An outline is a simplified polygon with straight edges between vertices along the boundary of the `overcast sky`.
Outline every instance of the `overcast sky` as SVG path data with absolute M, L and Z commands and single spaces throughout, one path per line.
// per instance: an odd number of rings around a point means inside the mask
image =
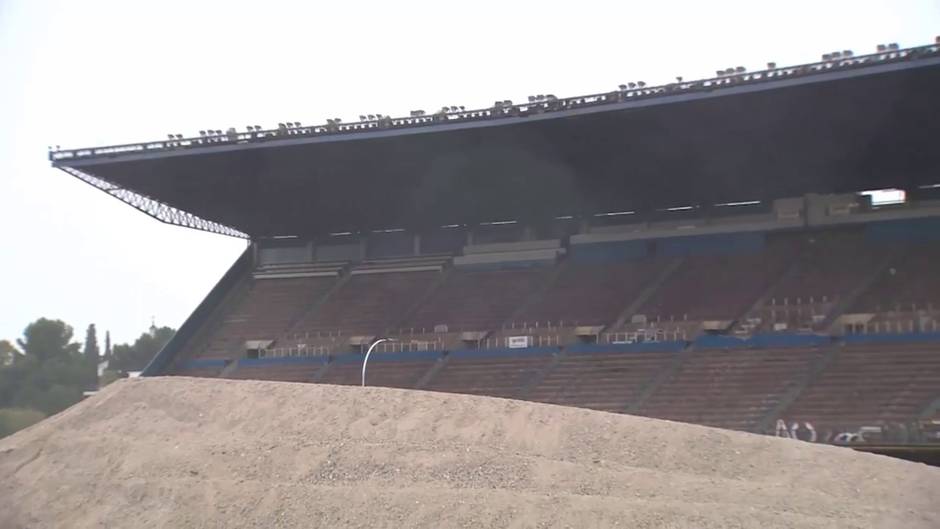
M 567 96 L 611 90 L 625 81 L 668 82 L 679 74 L 688 79 L 707 77 L 717 69 L 741 65 L 756 70 L 771 60 L 783 65 L 810 62 L 833 50 L 873 51 L 878 43 L 898 42 L 902 47 L 930 43 L 940 31 L 940 1 L 897 1 L 681 2 L 558 2 L 258 1 L 0 0 L 0 339 L 15 339 L 28 323 L 40 317 L 60 318 L 75 327 L 79 341 L 90 322 L 119 342 L 133 340 L 155 317 L 157 324 L 178 327 L 245 246 L 245 241 L 165 225 L 48 165 L 46 146 L 83 147 L 163 138 L 169 132 L 193 135 L 200 129 L 296 121 L 316 125 L 333 116 L 352 121 L 361 113 L 405 115 L 412 109 L 434 110 L 444 105 L 485 106 L 502 99 L 522 101 L 535 92 Z

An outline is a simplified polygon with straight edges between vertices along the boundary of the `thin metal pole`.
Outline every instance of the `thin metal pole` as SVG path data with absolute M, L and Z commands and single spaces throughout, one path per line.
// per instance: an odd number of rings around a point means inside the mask
M 365 356 L 362 368 L 361 379 L 361 386 L 364 387 L 365 385 L 365 379 L 367 364 L 370 356 L 375 347 L 380 343 L 385 342 L 390 340 L 382 337 L 382 339 L 376 340 L 369 348 Z

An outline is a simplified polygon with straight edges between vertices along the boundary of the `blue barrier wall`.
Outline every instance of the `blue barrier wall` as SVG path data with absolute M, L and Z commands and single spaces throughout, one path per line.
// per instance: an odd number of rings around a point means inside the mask
M 831 336 L 808 334 L 766 333 L 744 338 L 722 335 L 705 335 L 697 337 L 693 343 L 696 349 L 723 349 L 744 348 L 751 349 L 774 348 L 803 347 L 816 347 L 828 345 L 834 341 Z
M 264 358 L 251 359 L 247 358 L 239 360 L 239 367 L 254 367 L 274 365 L 314 364 L 324 364 L 328 359 L 324 356 L 301 356 L 299 357 L 286 357 Z
M 369 359 L 370 363 L 375 362 L 413 361 L 432 360 L 436 360 L 442 356 L 442 351 L 416 351 L 412 352 L 407 352 L 385 353 L 373 352 Z M 361 353 L 348 353 L 334 356 L 331 361 L 337 364 L 362 363 L 364 359 L 365 355 Z
M 478 350 L 457 350 L 449 353 L 448 357 L 452 359 L 494 358 L 518 357 L 545 356 L 560 352 L 560 347 L 531 347 L 529 348 L 505 348 Z
M 186 361 L 181 364 L 181 368 L 186 369 L 223 368 L 229 363 L 229 360 L 223 359 L 194 359 Z
M 818 347 L 832 344 L 835 339 L 830 336 L 824 335 L 804 334 L 768 333 L 766 334 L 759 334 L 752 337 L 751 342 L 758 348 L 776 348 L 799 347 Z
M 928 333 L 908 333 L 886 334 L 852 334 L 843 336 L 841 339 L 843 343 L 848 344 L 885 343 L 906 343 L 929 342 L 940 342 L 940 332 L 930 332 Z
M 631 344 L 574 344 L 566 347 L 567 354 L 623 353 L 636 352 L 675 352 L 680 351 L 687 346 L 687 342 L 683 341 L 666 341 L 662 342 L 647 342 Z

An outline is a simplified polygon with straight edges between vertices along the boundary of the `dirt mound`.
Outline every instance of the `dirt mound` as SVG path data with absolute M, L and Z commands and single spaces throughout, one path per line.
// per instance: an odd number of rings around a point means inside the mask
M 206 380 L 172 377 L 120 381 L 71 409 L 0 442 L 0 528 L 100 527 L 235 528 L 303 527 L 455 527 L 792 528 L 940 528 L 940 471 L 929 467 L 843 449 L 642 418 L 508 400 L 401 390 L 247 381 Z

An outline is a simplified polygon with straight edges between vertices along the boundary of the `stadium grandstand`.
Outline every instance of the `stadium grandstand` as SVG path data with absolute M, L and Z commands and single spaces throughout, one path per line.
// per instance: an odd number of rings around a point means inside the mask
M 143 373 L 355 385 L 370 385 L 505 397 L 653 417 L 859 448 L 937 463 L 940 446 L 940 116 L 940 38 L 933 44 L 906 49 L 884 44 L 871 54 L 829 53 L 816 63 L 758 71 L 722 70 L 714 78 L 652 86 L 632 82 L 602 93 L 578 97 L 532 96 L 525 102 L 499 101 L 484 109 L 447 107 L 435 112 L 413 111 L 408 117 L 364 116 L 358 121 L 220 129 L 144 143 L 50 152 L 51 164 L 164 222 L 246 239 L 247 248 Z

